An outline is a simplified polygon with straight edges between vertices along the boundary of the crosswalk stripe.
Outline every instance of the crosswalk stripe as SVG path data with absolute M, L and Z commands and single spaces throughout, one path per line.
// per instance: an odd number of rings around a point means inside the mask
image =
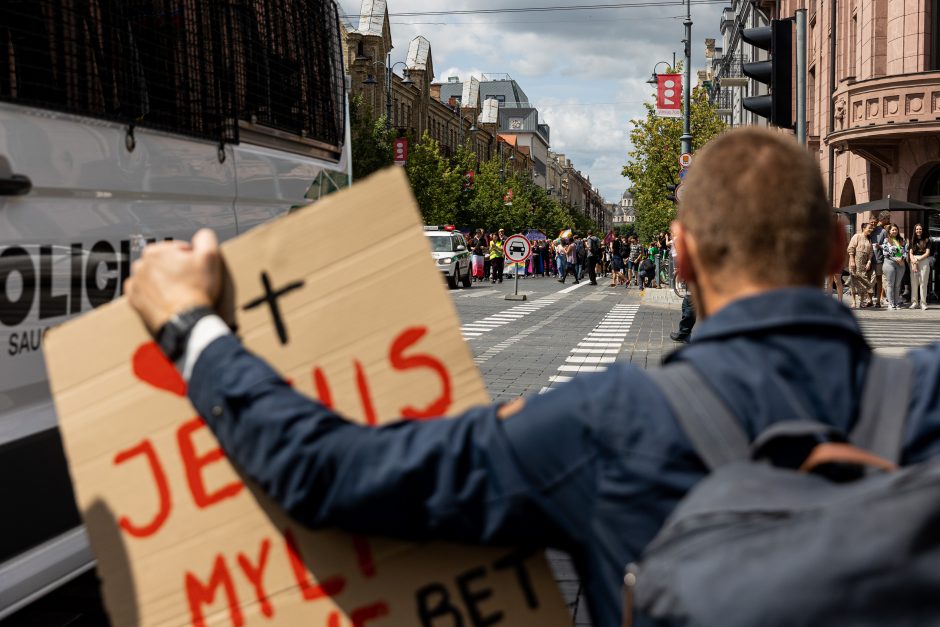
M 558 368 L 559 371 L 566 372 L 601 372 L 606 370 L 606 367 L 595 366 L 575 365 L 563 365 Z

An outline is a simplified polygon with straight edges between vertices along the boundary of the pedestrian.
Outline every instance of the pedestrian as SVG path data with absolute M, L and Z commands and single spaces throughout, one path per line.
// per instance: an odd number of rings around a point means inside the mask
M 890 224 L 887 230 L 887 235 L 882 245 L 883 259 L 883 275 L 884 287 L 889 309 L 895 310 L 900 309 L 901 283 L 904 275 L 907 252 L 906 247 L 900 235 L 900 228 L 895 224 Z
M 637 266 L 637 270 L 638 284 L 641 291 L 644 291 L 646 287 L 650 287 L 654 285 L 655 281 L 655 263 L 651 260 L 645 246 Z
M 555 241 L 555 258 L 557 274 L 557 279 L 563 283 L 566 276 L 567 268 L 567 254 L 565 249 L 567 244 L 567 239 L 560 238 Z
M 566 243 L 564 247 L 565 270 L 558 282 L 565 283 L 568 273 L 571 273 L 575 278 L 574 282 L 575 284 L 579 283 L 577 272 L 577 268 L 576 253 L 574 241 L 574 235 L 571 240 L 564 240 Z
M 233 465 L 298 524 L 421 541 L 437 540 L 563 548 L 573 555 L 594 624 L 613 627 L 623 620 L 624 565 L 635 562 L 683 497 L 707 475 L 708 468 L 650 373 L 628 364 L 616 364 L 550 392 L 506 403 L 476 407 L 448 420 L 405 421 L 375 428 L 350 423 L 334 410 L 300 393 L 262 360 L 250 353 L 211 308 L 219 296 L 222 264 L 213 233 L 198 231 L 190 247 L 169 241 L 148 246 L 125 285 L 132 307 L 186 380 L 188 396 Z M 664 370 L 685 364 L 703 389 L 713 390 L 742 431 L 752 437 L 773 425 L 807 414 L 826 427 L 816 435 L 822 441 L 849 432 L 857 422 L 860 399 L 873 354 L 853 316 L 817 289 L 822 279 L 841 268 L 846 235 L 834 220 L 815 158 L 790 138 L 769 130 L 745 127 L 724 132 L 697 152 L 674 229 L 681 278 L 689 285 L 702 320 L 694 344 L 667 357 Z M 932 459 L 940 448 L 940 403 L 934 391 L 940 386 L 940 344 L 909 352 L 917 377 L 911 400 L 895 409 L 906 416 L 906 428 L 897 447 L 904 464 Z M 738 597 L 737 606 L 757 614 L 769 599 Z M 935 605 L 937 596 L 921 590 L 911 598 L 922 607 Z M 785 234 L 787 247 L 766 245 Z M 897 568 L 904 568 L 909 555 L 900 555 Z M 762 564 L 765 571 L 784 565 Z
M 670 339 L 675 342 L 684 343 L 689 343 L 691 340 L 691 334 L 696 321 L 696 313 L 692 301 L 691 294 L 687 292 L 682 299 L 681 308 L 681 315 L 677 332 L 670 332 Z
M 910 240 L 910 246 L 908 251 L 911 270 L 911 303 L 910 308 L 914 309 L 919 306 L 923 310 L 927 310 L 928 283 L 930 274 L 930 259 L 931 255 L 929 238 L 925 236 L 922 224 L 916 224 Z
M 484 269 L 484 238 L 482 228 L 476 232 L 470 243 L 471 251 L 471 258 L 473 281 L 480 282 L 485 278 Z
M 490 241 L 489 250 L 489 255 L 492 273 L 491 283 L 503 283 L 504 255 L 503 247 L 505 238 L 504 233 L 504 229 L 499 229 L 497 236 Z
M 627 287 L 629 287 L 632 280 L 634 285 L 638 285 L 638 265 L 643 248 L 639 243 L 639 239 L 635 234 L 629 237 L 629 248 L 627 268 Z
M 597 265 L 601 259 L 601 243 L 598 237 L 594 235 L 592 231 L 588 229 L 585 246 L 587 251 L 587 266 L 589 279 L 591 285 L 597 285 Z
M 574 237 L 575 262 L 576 270 L 576 282 L 580 282 L 583 276 L 587 263 L 587 251 L 585 243 L 583 239 L 580 235 L 575 234 Z
M 614 237 L 610 244 L 611 268 L 611 283 L 609 287 L 614 287 L 618 286 L 624 282 L 624 262 L 622 254 L 623 248 L 623 244 L 620 238 Z
M 873 248 L 873 255 L 871 269 L 873 277 L 870 284 L 869 304 L 877 308 L 881 308 L 881 300 L 884 293 L 883 272 L 884 255 L 883 246 L 886 236 L 886 228 L 890 222 L 890 211 L 882 211 L 876 216 L 872 211 L 869 221 L 873 228 L 869 238 Z
M 483 281 L 490 277 L 491 269 L 490 255 L 489 254 L 490 243 L 493 237 L 491 233 L 486 233 L 483 238 L 482 245 L 484 260 L 483 277 Z
M 870 300 L 867 304 L 866 299 L 871 292 L 872 286 L 871 282 L 873 258 L 873 247 L 870 239 L 876 225 L 873 221 L 865 224 L 861 232 L 854 234 L 848 245 L 847 250 L 851 280 L 852 308 L 871 306 Z

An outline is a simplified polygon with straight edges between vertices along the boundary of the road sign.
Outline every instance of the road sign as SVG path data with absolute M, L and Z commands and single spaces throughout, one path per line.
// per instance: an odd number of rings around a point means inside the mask
M 531 244 L 527 238 L 520 234 L 515 234 L 508 237 L 504 243 L 504 253 L 507 260 L 514 263 L 520 263 L 528 259 L 531 253 Z
M 691 165 L 692 161 L 692 153 L 682 153 L 679 158 L 679 163 L 682 168 L 687 168 Z
M 684 181 L 684 179 L 688 173 L 688 169 L 684 167 L 682 168 L 681 168 L 678 174 L 678 179 L 679 177 L 680 181 Z
M 675 197 L 677 202 L 681 202 L 685 187 L 683 185 L 679 184 L 676 188 L 674 194 Z

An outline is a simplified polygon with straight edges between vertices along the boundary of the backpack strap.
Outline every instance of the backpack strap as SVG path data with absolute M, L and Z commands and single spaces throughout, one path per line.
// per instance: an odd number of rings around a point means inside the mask
M 711 470 L 728 463 L 748 459 L 750 455 L 749 439 L 737 420 L 724 403 L 691 365 L 679 362 L 647 373 L 662 392 L 682 428 L 691 441 L 696 451 Z
M 888 461 L 899 464 L 905 426 L 911 398 L 913 383 L 913 366 L 908 360 L 901 358 L 890 358 L 873 354 L 866 374 L 861 402 L 859 418 L 850 435 L 850 439 L 852 443 Z

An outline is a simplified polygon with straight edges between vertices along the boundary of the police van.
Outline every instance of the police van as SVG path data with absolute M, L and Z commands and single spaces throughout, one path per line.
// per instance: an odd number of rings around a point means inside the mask
M 74 499 L 42 358 L 43 336 L 49 328 L 119 297 L 136 256 L 148 241 L 189 238 L 201 227 L 211 227 L 222 239 L 231 238 L 348 183 L 349 148 L 345 86 L 338 10 L 333 0 L 194 2 L 187 0 L 141 0 L 112 2 L 57 0 L 0 2 L 0 504 L 0 620 L 94 566 Z
M 465 237 L 451 225 L 444 226 L 430 225 L 424 227 L 424 233 L 431 247 L 431 255 L 436 267 L 443 275 L 450 289 L 456 289 L 458 280 L 466 288 L 470 288 L 472 284 L 471 255 Z

